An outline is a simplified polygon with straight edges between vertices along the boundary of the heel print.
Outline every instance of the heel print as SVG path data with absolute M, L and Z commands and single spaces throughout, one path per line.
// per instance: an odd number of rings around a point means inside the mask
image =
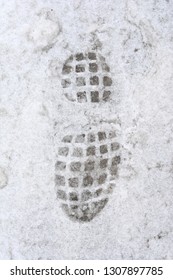
M 63 78 L 61 82 L 63 88 L 63 92 L 66 98 L 70 101 L 78 103 L 97 103 L 102 101 L 106 102 L 109 101 L 112 90 L 112 80 L 110 76 L 110 69 L 106 62 L 105 58 L 97 52 L 92 51 L 87 53 L 79 53 L 73 56 L 70 56 L 65 62 L 63 66 L 62 73 Z

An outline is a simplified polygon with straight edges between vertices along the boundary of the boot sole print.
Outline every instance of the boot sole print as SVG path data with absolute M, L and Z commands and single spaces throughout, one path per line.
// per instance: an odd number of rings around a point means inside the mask
M 56 193 L 62 209 L 71 220 L 82 222 L 90 222 L 106 205 L 115 185 L 115 181 L 118 176 L 118 166 L 120 163 L 120 145 L 118 142 L 118 132 L 116 125 L 99 125 L 96 127 L 90 127 L 90 129 L 81 132 L 77 134 L 73 133 L 65 134 L 60 141 L 57 151 L 57 158 L 55 166 L 55 179 Z M 62 71 L 62 81 L 63 93 L 69 102 L 82 103 L 91 103 L 108 102 L 112 92 L 112 79 L 110 73 L 110 69 L 104 57 L 96 52 L 92 51 L 87 53 L 78 53 L 74 56 L 70 56 L 64 63 Z

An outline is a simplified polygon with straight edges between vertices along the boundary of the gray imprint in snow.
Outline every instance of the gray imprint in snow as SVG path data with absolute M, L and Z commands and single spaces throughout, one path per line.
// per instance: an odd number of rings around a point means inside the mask
M 69 57 L 65 62 L 62 69 L 62 78 L 61 83 L 63 88 L 63 92 L 67 99 L 70 101 L 78 103 L 98 103 L 102 101 L 106 102 L 110 100 L 110 96 L 112 92 L 112 80 L 110 72 L 110 68 L 106 62 L 105 58 L 97 52 L 93 51 L 86 53 L 78 53 Z
M 115 185 L 115 180 L 118 175 L 118 166 L 120 162 L 120 146 L 116 138 L 116 131 L 101 130 L 99 131 L 93 130 L 86 133 L 82 133 L 78 135 L 67 135 L 63 137 L 57 151 L 58 155 L 55 168 L 56 172 L 55 181 L 57 196 L 63 209 L 68 216 L 74 220 L 86 222 L 92 220 L 104 207 L 108 201 L 108 199 Z

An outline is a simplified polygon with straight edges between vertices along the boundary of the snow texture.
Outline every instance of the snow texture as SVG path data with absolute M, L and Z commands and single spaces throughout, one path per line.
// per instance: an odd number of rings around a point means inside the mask
M 127 0 L 123 1 L 113 0 L 9 0 L 0 0 L 0 169 L 0 259 L 151 259 L 173 259 L 173 253 L 173 92 L 173 0 Z M 113 128 L 118 132 L 121 160 L 118 164 L 118 174 L 114 180 L 115 184 L 106 204 L 99 212 L 88 221 L 74 221 L 63 210 L 57 195 L 55 175 L 55 165 L 59 159 L 57 154 L 63 137 L 69 135 L 89 134 L 90 128 L 96 135 L 97 131 L 108 133 Z M 62 73 L 63 66 L 68 58 L 80 53 L 88 53 L 93 50 L 104 58 L 110 69 L 110 76 L 112 80 L 110 99 L 105 102 L 72 102 L 65 96 L 63 85 L 68 86 L 69 80 L 64 83 Z M 92 217 L 92 213 L 86 214 L 82 211 L 78 217 Z M 79 79 L 72 89 L 82 85 L 83 80 Z M 98 79 L 94 78 L 93 83 L 97 83 Z M 80 65 L 78 71 L 84 71 Z M 99 85 L 99 91 L 105 89 Z M 74 144 L 69 147 L 76 148 Z M 67 171 L 64 176 L 69 176 Z

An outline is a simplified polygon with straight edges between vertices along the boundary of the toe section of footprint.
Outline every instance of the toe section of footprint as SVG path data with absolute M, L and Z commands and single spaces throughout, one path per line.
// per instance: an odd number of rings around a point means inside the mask
M 106 60 L 100 53 L 93 51 L 85 53 L 79 53 L 72 55 L 64 62 L 62 70 L 62 76 L 61 83 L 63 90 L 64 96 L 70 101 L 78 103 L 94 103 L 107 102 L 110 100 L 113 89 L 113 83 L 110 68 L 106 62 Z
M 117 140 L 116 130 L 99 130 L 94 130 L 79 134 L 72 134 L 66 135 L 61 139 L 60 144 L 57 148 L 57 158 L 55 166 L 55 182 L 57 197 L 65 213 L 74 220 L 83 222 L 92 220 L 105 206 L 115 186 L 120 162 L 121 162 L 120 145 Z

